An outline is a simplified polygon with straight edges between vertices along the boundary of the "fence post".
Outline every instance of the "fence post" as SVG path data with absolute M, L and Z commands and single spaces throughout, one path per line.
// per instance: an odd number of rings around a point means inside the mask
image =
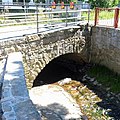
M 115 9 L 114 20 L 114 28 L 117 28 L 118 26 L 119 14 L 119 8 L 117 8 Z
M 90 4 L 87 5 L 89 5 L 88 12 L 88 23 L 89 25 L 90 17 Z
M 36 15 L 37 19 L 36 17 L 37 25 L 37 34 L 39 31 L 39 24 L 38 11 L 38 5 L 36 5 Z
M 96 26 L 98 23 L 99 12 L 99 8 L 96 8 L 95 11 L 95 21 L 94 25 Z
M 68 4 L 66 4 L 66 28 L 68 26 L 67 22 L 68 18 Z

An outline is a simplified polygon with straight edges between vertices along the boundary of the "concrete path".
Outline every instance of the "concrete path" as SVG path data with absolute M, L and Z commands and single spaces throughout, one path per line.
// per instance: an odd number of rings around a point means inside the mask
M 35 25 L 23 25 L 19 26 L 14 26 L 0 27 L 0 41 L 6 39 L 15 38 L 19 37 L 23 37 L 23 35 L 31 34 L 36 33 L 37 33 L 37 26 Z M 39 31 L 39 32 L 44 31 L 50 30 L 49 29 L 44 27 L 44 25 L 40 25 L 39 28 L 40 26 Z
M 82 114 L 80 109 L 78 105 L 74 99 L 66 92 L 65 93 L 64 89 L 59 86 L 55 85 L 44 85 L 44 86 L 32 88 L 29 92 L 30 97 L 33 102 L 36 106 L 38 111 L 41 111 L 42 120 L 81 120 Z
M 11 27 L 9 26 L 5 27 L 1 27 L 0 30 L 0 41 L 14 39 L 22 38 L 23 36 L 37 33 L 37 26 L 35 25 L 26 25 L 22 26 L 23 25 L 19 26 L 11 26 Z M 64 26 L 66 25 L 57 25 L 53 27 L 48 27 L 48 25 L 42 24 L 40 24 L 39 27 L 39 33 L 47 32 L 49 33 L 51 31 L 55 31 L 71 28 L 76 28 L 77 26 L 77 28 L 80 26 L 73 25 L 66 27 Z

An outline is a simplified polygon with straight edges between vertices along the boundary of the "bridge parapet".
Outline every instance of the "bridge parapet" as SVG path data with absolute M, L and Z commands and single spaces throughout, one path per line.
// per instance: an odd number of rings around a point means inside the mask
M 35 119 L 36 120 L 41 120 L 40 115 L 37 111 L 35 107 L 29 97 L 28 91 L 26 85 L 26 83 L 24 75 L 24 71 L 22 61 L 22 54 L 19 52 L 15 53 L 13 53 L 9 54 L 7 58 L 7 62 L 5 64 L 4 71 L 6 71 L 2 73 L 4 74 L 2 89 L 2 94 L 1 103 L 3 114 L 2 119 L 5 120 L 23 120 L 31 120 Z

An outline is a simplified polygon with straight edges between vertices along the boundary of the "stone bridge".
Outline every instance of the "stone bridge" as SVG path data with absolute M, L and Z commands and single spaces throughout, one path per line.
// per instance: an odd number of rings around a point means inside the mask
M 85 45 L 85 37 L 83 37 L 79 27 L 75 27 L 77 28 L 69 28 L 57 31 L 46 32 L 41 34 L 37 34 L 26 36 L 20 39 L 11 40 L 5 41 L 1 41 L 0 44 L 1 59 L 3 59 L 3 57 L 7 59 L 7 61 L 5 65 L 8 67 L 3 67 L 4 70 L 2 79 L 1 83 L 1 88 L 3 92 L 2 95 L 2 110 L 4 113 L 4 118 L 8 118 L 12 114 L 15 118 L 23 119 L 18 115 L 19 116 L 14 116 L 13 112 L 15 113 L 17 109 L 18 114 L 20 114 L 20 111 L 18 110 L 19 106 L 21 109 L 21 101 L 22 101 L 22 104 L 26 104 L 28 101 L 28 107 L 33 106 L 31 102 L 28 99 L 27 90 L 28 89 L 24 88 L 27 82 L 27 88 L 29 89 L 33 86 L 33 83 L 36 77 L 42 70 L 45 66 L 49 64 L 53 61 L 58 61 L 65 66 L 71 71 L 75 73 L 78 69 L 79 70 L 76 66 L 79 61 L 82 69 L 85 63 L 82 54 L 80 54 Z M 12 82 L 11 79 L 12 77 L 9 79 L 4 76 L 13 76 L 13 79 L 16 79 L 15 75 L 20 77 L 21 76 L 24 76 L 23 71 L 19 70 L 19 67 L 17 68 L 16 68 L 16 64 L 20 64 L 20 67 L 22 63 L 21 57 L 24 57 L 23 58 L 23 63 L 25 74 L 25 78 L 23 77 L 21 78 L 22 80 L 22 84 L 21 81 Z M 4 106 L 10 103 L 12 110 L 10 114 L 7 114 L 10 109 L 10 108 Z M 6 101 L 6 100 L 11 94 L 14 99 L 11 101 L 11 99 Z M 10 69 L 13 65 L 17 70 L 17 74 L 16 71 L 12 71 L 12 68 Z M 21 96 L 21 90 L 27 92 Z M 12 101 L 15 101 L 16 98 L 20 103 L 15 103 L 17 102 L 13 103 Z M 32 112 L 31 111 L 27 112 L 30 120 L 31 118 L 32 117 L 28 114 Z M 41 85 L 41 80 L 39 83 L 37 80 L 37 84 Z M 26 79 L 26 83 L 24 82 L 23 78 L 24 79 Z M 37 114 L 33 112 L 32 114 L 36 115 L 38 115 Z M 22 69 L 22 67 L 21 66 L 20 69 Z M 35 82 L 34 86 L 36 86 Z M 21 55 L 20 53 L 22 53 L 22 56 Z M 31 108 L 35 109 L 34 107 Z M 16 54 L 14 53 L 17 52 Z M 73 63 L 75 64 L 70 64 Z M 81 73 L 83 72 L 82 70 Z M 57 81 L 52 81 L 55 82 Z M 19 74 L 20 71 L 20 75 Z
M 86 37 L 83 37 L 79 27 L 77 28 L 67 28 L 63 30 L 46 32 L 41 34 L 36 34 L 23 37 L 19 39 L 6 41 L 0 41 L 0 58 L 3 64 L 6 64 L 1 67 L 0 72 L 1 73 L 0 80 L 1 89 L 2 93 L 1 102 L 4 120 L 5 119 L 13 118 L 11 119 L 14 120 L 17 118 L 21 118 L 18 120 L 32 120 L 32 116 L 36 116 L 36 119 L 38 120 L 38 114 L 35 109 L 30 99 L 28 94 L 27 89 L 29 89 L 33 86 L 33 82 L 40 72 L 46 68 L 44 67 L 51 64 L 49 63 L 57 62 L 66 67 L 73 73 L 82 69 L 81 73 L 83 73 L 84 62 L 89 60 L 94 63 L 98 63 L 106 66 L 118 73 L 120 73 L 120 37 L 120 31 L 117 29 L 101 27 L 92 27 L 90 35 L 88 29 L 84 32 Z M 34 87 L 37 84 L 41 85 L 44 84 L 43 81 L 38 82 L 36 79 L 37 83 L 34 83 Z M 80 68 L 76 68 L 78 62 L 83 64 L 79 64 Z M 26 115 L 23 114 L 29 109 Z M 25 78 L 20 76 L 24 76 L 24 72 L 25 70 L 25 74 Z M 11 67 L 17 69 L 15 71 Z M 22 106 L 26 105 L 26 109 Z M 26 88 L 26 81 L 27 83 L 27 88 Z M 22 61 L 21 57 L 23 58 L 23 62 Z M 51 82 L 56 82 L 55 80 Z M 23 118 L 20 116 L 22 114 Z M 23 65 L 24 67 L 24 71 L 23 70 Z M 24 94 L 21 93 L 24 91 Z M 49 83 L 49 81 L 46 82 Z
M 0 45 L 2 49 L 2 54 L 1 54 L 3 57 L 3 54 L 6 55 L 12 52 L 21 52 L 23 56 L 24 62 L 24 66 L 25 70 L 26 80 L 28 84 L 28 87 L 32 88 L 33 81 L 41 70 L 51 61 L 55 58 L 60 57 L 64 55 L 64 61 L 61 62 L 63 62 L 68 59 L 69 59 L 68 61 L 72 60 L 77 61 L 80 59 L 80 54 L 79 54 L 83 48 L 85 44 L 85 40 L 84 39 L 81 35 L 81 30 L 80 32 L 79 28 L 70 28 L 72 29 L 67 29 L 59 31 L 55 31 L 47 33 L 44 33 L 36 35 L 25 36 L 24 39 L 17 40 L 5 41 L 1 42 Z M 74 53 L 74 55 L 70 54 L 73 53 Z M 5 46 L 5 50 L 4 48 L 3 46 Z M 74 69 L 76 68 L 72 68 L 70 69 Z M 66 60 L 66 55 L 67 57 L 67 59 Z

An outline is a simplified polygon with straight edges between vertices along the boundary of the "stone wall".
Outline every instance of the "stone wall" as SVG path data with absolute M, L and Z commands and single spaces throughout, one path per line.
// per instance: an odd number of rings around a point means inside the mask
M 4 41 L 0 42 L 1 51 L 1 56 L 6 55 L 12 52 L 21 52 L 23 55 L 24 60 L 24 64 L 26 79 L 28 88 L 31 88 L 33 81 L 38 74 L 45 66 L 47 64 L 53 59 L 61 55 L 69 53 L 80 53 L 85 43 L 84 39 L 81 35 L 79 28 L 68 28 L 70 29 L 66 29 L 58 31 L 47 32 L 40 34 L 26 36 L 21 39 L 6 41 Z
M 4 80 L 2 82 L 2 88 L 1 105 L 3 113 L 2 118 L 2 120 L 41 120 L 41 116 L 40 115 L 37 111 L 35 107 L 30 99 L 26 85 L 25 79 L 23 66 L 22 61 L 22 54 L 19 52 L 16 52 L 9 54 L 7 58 L 6 59 L 4 70 L 3 70 L 4 72 L 2 73 L 4 77 Z
M 99 63 L 106 66 L 111 69 L 118 73 L 120 73 L 120 30 L 118 29 L 103 27 L 92 27 L 92 31 L 91 44 L 91 61 L 96 62 L 94 63 Z

